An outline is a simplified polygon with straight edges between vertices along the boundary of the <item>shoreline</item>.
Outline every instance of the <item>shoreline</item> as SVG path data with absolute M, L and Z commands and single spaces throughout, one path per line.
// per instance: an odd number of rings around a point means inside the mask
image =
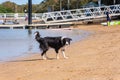
M 39 53 L 40 51 L 39 46 L 37 45 L 39 45 L 36 41 L 35 39 L 34 41 L 34 35 L 33 35 L 35 31 L 35 30 L 30 31 L 33 33 L 29 36 L 26 32 L 25 34 L 26 31 L 27 30 L 21 30 L 21 32 L 16 31 L 15 29 L 14 32 L 10 30 L 7 31 L 9 31 L 9 34 L 8 33 L 3 30 L 0 31 L 2 31 L 1 34 L 8 34 L 7 36 L 5 35 L 1 35 L 4 36 L 6 36 L 8 38 L 8 40 L 1 37 L 1 39 L 0 37 L 1 44 L 2 46 L 0 46 L 2 48 L 1 51 L 0 49 L 1 53 L 5 53 L 3 54 L 1 54 L 0 57 L 0 62 L 3 62 L 12 61 L 18 58 L 23 56 L 23 57 L 30 54 Z M 65 36 L 65 37 L 67 36 L 71 38 L 72 38 L 72 43 L 77 42 L 80 40 L 82 40 L 90 35 L 91 33 L 86 31 L 75 29 L 71 28 L 73 29 L 64 28 L 66 29 L 61 28 L 63 29 L 49 29 L 39 30 L 39 29 L 36 31 L 40 31 L 42 35 L 47 36 L 47 35 L 52 36 Z M 19 39 L 14 38 L 18 36 L 19 35 L 14 35 L 13 34 L 22 33 L 20 32 L 25 33 L 23 34 L 19 34 L 22 36 L 26 35 L 27 36 L 29 37 L 24 38 L 24 41 L 18 40 L 22 38 L 23 39 L 21 36 Z M 11 46 L 4 46 L 5 45 L 7 45 L 8 41 L 10 44 Z M 9 38 L 12 39 L 14 39 L 10 41 L 9 42 Z M 25 44 L 27 43 L 29 42 L 29 44 Z M 10 34 L 11 34 L 13 35 L 9 35 Z M 29 39 L 31 40 L 28 40 Z M 19 44 L 20 43 L 22 44 Z M 15 47 L 16 46 L 18 47 Z M 5 50 L 6 49 L 8 50 Z
M 110 27 L 99 25 L 78 25 L 80 26 L 76 26 L 75 28 L 83 30 L 92 31 L 95 33 L 91 35 L 85 39 L 81 41 L 73 43 L 68 47 L 66 49 L 66 54 L 69 58 L 64 60 L 60 53 L 60 59 L 58 60 L 55 59 L 55 53 L 52 49 L 47 52 L 47 55 L 52 59 L 48 60 L 41 60 L 40 55 L 38 54 L 32 55 L 26 58 L 22 58 L 15 62 L 8 62 L 0 64 L 0 71 L 1 69 L 0 75 L 0 79 L 3 80 L 47 80 L 94 80 L 119 80 L 120 78 L 120 53 L 119 55 L 120 49 L 120 27 L 118 26 L 108 26 Z

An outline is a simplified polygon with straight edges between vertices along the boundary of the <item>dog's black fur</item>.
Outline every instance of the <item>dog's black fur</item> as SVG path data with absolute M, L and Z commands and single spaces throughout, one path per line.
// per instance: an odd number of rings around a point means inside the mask
M 38 43 L 40 43 L 40 44 L 39 48 L 43 50 L 42 54 L 41 55 L 42 57 L 45 53 L 46 55 L 46 53 L 48 50 L 50 46 L 52 48 L 55 49 L 55 52 L 58 54 L 60 48 L 64 47 L 65 45 L 70 45 L 70 43 L 72 39 L 71 38 L 63 37 L 59 36 L 61 37 L 45 37 L 43 38 L 39 36 L 41 36 L 37 30 L 35 33 L 35 35 L 36 33 L 35 38 Z M 64 48 L 63 51 L 65 50 Z M 66 43 L 67 43 L 68 44 L 66 44 Z

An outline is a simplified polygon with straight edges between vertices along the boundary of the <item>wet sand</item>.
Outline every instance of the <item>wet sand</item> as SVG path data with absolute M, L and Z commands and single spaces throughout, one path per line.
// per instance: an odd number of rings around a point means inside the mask
M 120 78 L 120 26 L 110 26 L 110 27 L 98 25 L 82 25 L 74 27 L 76 28 L 93 32 L 95 33 L 83 40 L 72 44 L 68 47 L 66 49 L 66 55 L 70 58 L 68 59 L 63 59 L 63 58 L 60 54 L 60 59 L 58 60 L 55 59 L 55 53 L 52 49 L 47 52 L 47 53 L 50 58 L 49 60 L 41 60 L 41 58 L 39 54 L 30 55 L 30 56 L 25 58 L 21 58 L 17 60 L 9 62 L 1 63 L 0 64 L 0 80 L 119 80 Z

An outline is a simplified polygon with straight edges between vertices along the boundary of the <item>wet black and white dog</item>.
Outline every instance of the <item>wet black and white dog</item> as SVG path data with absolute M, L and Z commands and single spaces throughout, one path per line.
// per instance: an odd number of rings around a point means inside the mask
M 59 57 L 58 53 L 61 48 L 61 50 L 64 58 L 67 58 L 69 57 L 66 57 L 65 52 L 65 47 L 66 45 L 70 45 L 70 43 L 72 39 L 71 38 L 63 37 L 59 36 L 61 37 L 44 37 L 43 39 L 38 31 L 35 32 L 35 37 L 36 41 L 40 44 L 39 48 L 42 49 L 43 53 L 42 51 L 41 56 L 44 58 L 42 59 L 46 59 L 46 53 L 50 47 L 54 49 L 56 53 L 56 58 L 59 59 Z

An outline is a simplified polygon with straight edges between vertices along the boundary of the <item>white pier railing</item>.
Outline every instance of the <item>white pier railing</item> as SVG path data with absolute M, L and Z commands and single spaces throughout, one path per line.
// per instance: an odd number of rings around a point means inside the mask
M 111 16 L 116 16 L 120 15 L 120 5 L 109 5 L 111 6 L 107 6 L 95 7 L 88 8 L 76 9 L 71 10 L 57 11 L 53 12 L 43 13 L 42 20 L 44 20 L 45 23 L 49 23 L 62 22 L 75 21 L 79 21 L 91 19 L 91 20 L 97 18 L 101 18 L 106 16 L 106 12 L 109 8 L 109 10 L 111 14 Z

